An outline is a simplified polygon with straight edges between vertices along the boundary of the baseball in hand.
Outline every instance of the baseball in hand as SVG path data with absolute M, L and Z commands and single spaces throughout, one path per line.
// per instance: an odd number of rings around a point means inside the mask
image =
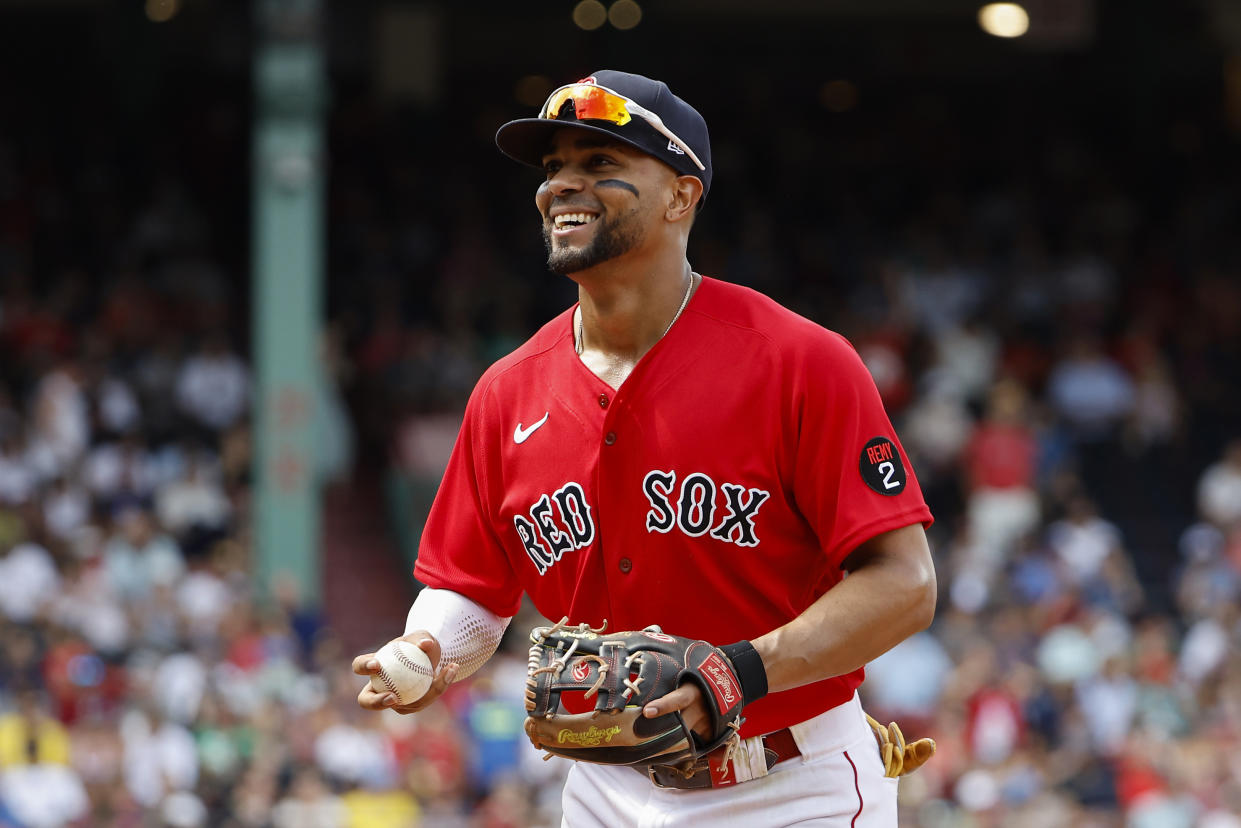
M 378 693 L 393 693 L 400 705 L 412 704 L 424 695 L 432 682 L 434 673 L 429 657 L 424 651 L 414 644 L 398 639 L 385 644 L 375 655 L 379 665 L 379 672 L 370 676 L 371 687 Z

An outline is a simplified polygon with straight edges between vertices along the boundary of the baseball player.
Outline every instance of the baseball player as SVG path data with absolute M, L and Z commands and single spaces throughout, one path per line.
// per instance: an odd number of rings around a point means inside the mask
M 438 667 L 434 684 L 418 702 L 405 706 L 366 685 L 358 698 L 364 708 L 418 711 L 490 658 L 525 592 L 544 616 L 633 631 L 657 623 L 663 631 L 718 644 L 736 667 L 745 700 L 740 750 L 729 755 L 730 774 L 682 775 L 578 762 L 563 791 L 566 826 L 776 825 L 895 826 L 897 793 L 856 696 L 865 663 L 930 624 L 935 608 L 936 581 L 924 529 L 933 520 L 869 374 L 848 341 L 751 290 L 695 273 L 686 257 L 688 235 L 713 181 L 706 121 L 664 83 L 620 71 L 600 71 L 554 91 L 536 117 L 504 123 L 495 137 L 501 152 L 544 171 L 535 195 L 551 270 L 577 282 L 579 300 L 484 374 L 470 398 L 461 431 L 423 534 L 414 574 L 426 585 L 410 609 L 404 638 L 421 646 Z M 641 709 L 650 718 L 678 711 L 696 732 L 706 727 L 703 690 L 689 682 Z M 352 665 L 360 676 L 378 671 L 373 654 L 363 654 Z

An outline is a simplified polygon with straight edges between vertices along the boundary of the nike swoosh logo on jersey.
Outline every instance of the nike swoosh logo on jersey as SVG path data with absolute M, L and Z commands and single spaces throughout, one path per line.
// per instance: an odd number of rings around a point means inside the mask
M 526 440 L 548 420 L 550 412 L 547 412 L 542 418 L 524 430 L 520 422 L 517 425 L 513 435 L 514 443 L 521 444 Z

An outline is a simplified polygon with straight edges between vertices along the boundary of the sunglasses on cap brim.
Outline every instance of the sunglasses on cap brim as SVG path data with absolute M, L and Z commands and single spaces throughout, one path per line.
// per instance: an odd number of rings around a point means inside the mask
M 553 91 L 541 109 L 538 118 L 554 120 L 567 102 L 573 102 L 576 120 L 602 120 L 621 127 L 637 116 L 682 150 L 699 169 L 705 171 L 706 167 L 689 146 L 667 127 L 659 116 L 628 98 L 605 87 L 589 84 L 571 84 Z

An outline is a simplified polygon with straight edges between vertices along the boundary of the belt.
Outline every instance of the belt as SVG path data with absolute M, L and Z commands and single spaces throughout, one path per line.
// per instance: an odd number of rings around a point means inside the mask
M 737 775 L 731 761 L 725 765 L 724 759 L 727 745 L 720 747 L 690 763 L 682 765 L 651 765 L 644 770 L 653 784 L 662 788 L 691 789 L 716 788 L 737 784 Z M 767 771 L 779 763 L 801 755 L 792 731 L 787 727 L 761 737 Z M 644 772 L 642 767 L 634 767 L 640 772 Z

